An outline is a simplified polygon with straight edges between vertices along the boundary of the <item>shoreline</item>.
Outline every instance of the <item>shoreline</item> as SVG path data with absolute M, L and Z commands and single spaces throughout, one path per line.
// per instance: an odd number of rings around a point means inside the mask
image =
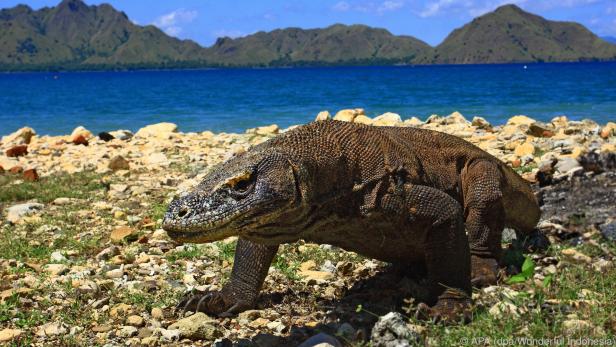
M 80 125 L 70 134 L 57 136 L 37 135 L 35 129 L 26 127 L 0 137 L 0 168 L 17 173 L 33 169 L 41 176 L 63 172 L 68 174 L 90 170 L 103 174 L 115 171 L 111 159 L 121 157 L 131 164 L 132 169 L 161 169 L 168 165 L 181 162 L 185 156 L 190 156 L 190 161 L 208 166 L 214 165 L 237 153 L 297 126 L 281 129 L 275 124 L 248 129 L 243 133 L 215 133 L 208 131 L 180 133 L 176 124 L 166 122 L 146 126 L 133 133 L 127 130 L 119 130 L 94 134 Z M 570 162 L 560 171 L 576 167 L 575 162 L 581 155 L 591 152 L 616 152 L 616 123 L 599 124 L 591 120 L 571 121 L 564 116 L 556 117 L 546 123 L 521 115 L 510 117 L 505 124 L 494 126 L 480 116 L 468 121 L 459 111 L 446 116 L 433 115 L 423 121 L 415 117 L 403 120 L 398 114 L 389 112 L 373 118 L 367 117 L 363 109 L 344 109 L 332 116 L 328 111 L 321 111 L 314 120 L 331 119 L 378 126 L 392 126 L 415 127 L 448 133 L 467 140 L 515 168 L 534 175 L 544 163 L 554 160 Z M 526 179 L 532 180 L 531 175 L 525 175 Z
M 267 70 L 300 69 L 361 68 L 419 68 L 442 67 L 446 68 L 469 67 L 493 67 L 519 65 L 519 66 L 534 65 L 573 65 L 596 64 L 616 64 L 616 60 L 595 60 L 589 59 L 587 60 L 546 62 L 538 61 L 503 62 L 493 63 L 427 64 L 384 64 L 362 65 L 328 64 L 276 66 L 213 66 L 191 67 L 186 68 L 182 67 L 153 68 L 133 68 L 127 67 L 91 69 L 82 69 L 78 68 L 72 69 L 55 69 L 36 68 L 21 70 L 6 70 L 0 69 L 0 74 L 16 74 L 39 73 L 81 73 L 104 72 L 137 72 L 142 71 L 146 72 L 169 71 L 197 71 L 220 70 Z

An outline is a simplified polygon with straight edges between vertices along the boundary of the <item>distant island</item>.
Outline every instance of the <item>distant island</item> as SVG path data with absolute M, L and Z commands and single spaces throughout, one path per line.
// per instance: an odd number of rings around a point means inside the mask
M 550 21 L 525 11 L 514 5 L 504 5 L 453 31 L 442 43 L 434 47 L 412 36 L 397 36 L 384 29 L 365 26 L 336 24 L 322 29 L 289 28 L 257 33 L 236 39 L 221 37 L 211 47 L 203 47 L 192 41 L 171 37 L 152 25 L 140 26 L 131 22 L 125 13 L 118 11 L 108 4 L 89 6 L 80 0 L 64 0 L 57 6 L 34 10 L 25 5 L 0 10 L 0 71 L 114 70 L 156 68 L 323 66 L 335 65 L 462 64 L 603 61 L 616 60 L 616 45 L 600 38 L 579 23 Z

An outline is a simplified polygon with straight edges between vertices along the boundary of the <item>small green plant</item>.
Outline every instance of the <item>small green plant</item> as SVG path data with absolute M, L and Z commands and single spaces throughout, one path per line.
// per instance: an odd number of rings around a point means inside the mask
M 295 261 L 290 261 L 283 255 L 277 255 L 274 260 L 272 266 L 282 272 L 289 280 L 300 280 L 302 276 L 299 276 L 297 272 L 299 268 L 300 263 Z
M 530 257 L 526 257 L 522 266 L 521 272 L 511 277 L 507 282 L 509 284 L 521 283 L 525 282 L 534 275 L 535 263 Z
M 234 257 L 237 244 L 237 240 L 232 242 L 218 242 L 216 243 L 220 251 L 220 255 L 221 259 L 226 260 L 232 260 Z

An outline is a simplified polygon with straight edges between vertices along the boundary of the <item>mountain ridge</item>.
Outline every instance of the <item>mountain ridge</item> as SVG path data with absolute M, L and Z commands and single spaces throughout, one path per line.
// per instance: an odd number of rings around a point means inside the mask
M 34 10 L 25 4 L 0 10 L 0 70 L 80 70 L 166 68 L 311 66 L 326 65 L 456 64 L 604 61 L 616 60 L 616 46 L 600 38 L 578 23 L 550 21 L 542 17 L 529 13 L 514 5 L 505 5 L 474 19 L 469 23 L 452 31 L 442 43 L 434 47 L 414 37 L 406 35 L 394 35 L 387 30 L 359 24 L 353 25 L 335 24 L 325 28 L 305 29 L 293 27 L 260 32 L 234 39 L 222 36 L 210 47 L 203 47 L 193 41 L 170 37 L 153 25 L 141 26 L 134 24 L 124 12 L 116 10 L 110 4 L 88 5 L 81 0 L 64 0 L 56 6 Z

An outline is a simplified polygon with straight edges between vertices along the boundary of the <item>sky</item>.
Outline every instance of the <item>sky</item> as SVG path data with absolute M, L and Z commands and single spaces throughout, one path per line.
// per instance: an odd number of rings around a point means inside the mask
M 236 37 L 248 35 L 262 30 L 266 31 L 287 27 L 315 28 L 324 27 L 335 23 L 354 24 L 364 24 L 375 27 L 385 28 L 397 35 L 412 35 L 432 45 L 442 42 L 452 30 L 465 24 L 475 17 L 490 11 L 505 3 L 514 3 L 526 10 L 552 20 L 562 20 L 580 22 L 600 36 L 616 36 L 616 0 L 337 0 L 228 0 L 224 1 L 204 0 L 183 0 L 163 1 L 141 0 L 84 0 L 89 4 L 109 3 L 117 9 L 125 12 L 132 21 L 140 25 L 154 24 L 170 35 L 185 39 L 191 39 L 205 46 L 209 46 L 220 36 Z M 55 6 L 60 0 L 0 0 L 0 8 L 11 7 L 23 2 L 35 9 L 47 6 Z

